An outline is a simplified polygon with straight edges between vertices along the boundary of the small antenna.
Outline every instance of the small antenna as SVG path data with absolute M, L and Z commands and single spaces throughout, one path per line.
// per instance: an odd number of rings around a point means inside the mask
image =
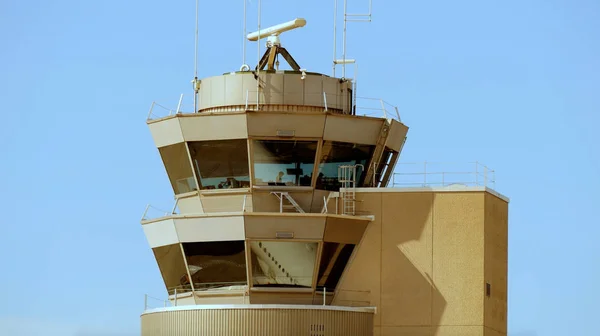
M 194 113 L 197 113 L 198 109 L 197 108 L 197 98 L 199 89 L 198 74 L 198 64 L 198 14 L 199 0 L 196 0 L 195 24 L 195 42 L 194 65 L 194 81 L 193 79 L 194 86 Z
M 256 103 L 256 111 L 260 110 L 259 109 L 259 104 L 260 82 L 260 68 L 257 68 L 257 82 Z M 261 0 L 258 0 L 258 22 L 257 20 L 258 26 L 257 37 L 259 41 L 261 37 Z M 257 43 L 257 62 L 260 62 L 260 43 Z
M 346 76 L 345 69 L 346 61 L 346 32 L 347 22 L 372 22 L 372 0 L 369 0 L 369 10 L 368 14 L 347 14 L 347 1 L 349 0 L 344 0 L 344 14 L 343 37 L 343 53 L 341 61 L 336 59 L 336 51 L 337 47 L 336 38 L 337 7 L 338 0 L 334 0 L 334 46 L 333 69 L 333 74 L 335 77 L 335 70 L 336 64 L 342 64 L 343 73 L 342 77 L 345 78 Z
M 244 7 L 243 30 L 243 57 L 242 66 L 246 65 L 246 46 L 247 22 L 246 24 L 247 16 L 247 0 L 243 0 L 244 4 L 243 9 Z

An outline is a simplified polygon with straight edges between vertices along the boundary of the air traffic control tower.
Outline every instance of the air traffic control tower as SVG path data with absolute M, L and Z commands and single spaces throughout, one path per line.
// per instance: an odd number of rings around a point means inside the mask
M 425 174 L 424 182 L 410 187 L 394 183 L 394 170 L 409 131 L 396 114 L 384 111 L 380 117 L 358 115 L 353 80 L 304 71 L 275 36 L 270 38 L 264 55 L 257 66 L 196 81 L 197 103 L 192 113 L 173 113 L 147 122 L 171 183 L 176 202 L 173 211 L 157 218 L 144 217 L 141 223 L 160 270 L 168 295 L 164 305 L 146 309 L 141 316 L 142 336 L 175 335 L 279 335 L 421 335 L 506 335 L 507 263 L 507 227 L 508 199 L 488 187 L 487 171 L 474 185 L 450 183 L 431 184 L 432 175 Z M 280 56 L 293 70 L 277 70 Z

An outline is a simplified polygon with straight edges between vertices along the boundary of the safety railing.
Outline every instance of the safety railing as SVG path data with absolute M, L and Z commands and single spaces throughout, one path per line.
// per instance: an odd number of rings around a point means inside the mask
M 171 216 L 175 214 L 177 214 L 177 204 L 178 200 L 176 199 L 175 203 L 172 209 L 169 211 L 153 206 L 150 204 L 147 205 L 143 214 L 141 221 L 145 221 L 163 217 Z
M 144 297 L 144 310 L 152 309 L 161 308 L 167 307 L 173 305 L 167 300 L 161 299 L 145 294 Z
M 398 121 L 402 121 L 401 120 L 399 112 L 398 107 L 391 104 L 382 99 L 378 98 L 362 97 L 357 97 L 355 102 L 356 106 L 356 115 L 375 117 L 382 117 L 388 119 L 394 119 Z
M 323 92 L 310 93 L 302 92 L 288 92 L 284 96 L 274 93 L 271 95 L 269 91 L 245 90 L 243 103 L 246 110 L 254 110 L 262 105 L 296 105 L 317 106 L 322 107 L 324 112 L 332 110 L 339 110 L 347 106 L 348 98 L 348 94 L 342 95 Z M 379 98 L 361 97 L 352 97 L 353 105 L 353 114 L 361 116 L 378 117 L 389 119 L 401 120 L 398 107 L 391 104 L 384 100 Z M 194 112 L 183 112 L 183 95 L 182 93 L 176 108 L 170 108 L 153 101 L 147 116 L 147 120 L 152 120 L 166 117 L 171 115 L 192 113 Z
M 193 283 L 193 291 L 204 291 L 220 289 L 234 290 L 238 290 L 247 289 L 247 282 L 243 281 L 238 282 L 223 282 L 201 283 Z M 188 283 L 186 284 L 168 288 L 168 294 L 169 296 L 181 294 L 188 293 L 192 292 L 192 285 Z
M 180 214 L 179 207 L 178 209 L 179 202 L 179 198 L 176 198 L 172 208 L 169 210 L 162 209 L 149 204 L 146 207 L 141 219 L 142 222 L 145 221 L 153 220 L 158 218 L 167 217 Z M 246 212 L 251 211 L 252 205 L 250 200 L 248 200 L 248 195 L 243 195 L 240 205 L 224 206 L 214 206 L 212 205 L 208 206 L 204 209 L 204 213 L 223 213 Z M 192 215 L 194 213 L 189 213 Z
M 157 119 L 172 115 L 181 113 L 183 105 L 183 99 L 184 95 L 181 93 L 177 106 L 178 107 L 174 109 L 166 107 L 153 101 L 150 108 L 147 118 L 149 120 Z
M 398 163 L 395 171 L 392 176 L 389 186 L 394 187 L 436 187 L 459 186 L 479 186 L 495 188 L 495 171 L 483 164 L 476 161 L 477 162 L 455 163 L 433 162 L 407 163 Z

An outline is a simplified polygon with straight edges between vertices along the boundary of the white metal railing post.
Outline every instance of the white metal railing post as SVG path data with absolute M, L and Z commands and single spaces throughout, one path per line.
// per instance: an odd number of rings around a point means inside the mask
M 397 106 L 394 106 L 394 108 L 396 112 L 397 120 L 400 121 L 401 121 L 399 113 L 398 108 Z
M 181 94 L 180 97 L 177 108 L 176 113 L 177 114 L 181 113 L 180 112 L 180 110 L 182 102 L 184 95 L 185 94 Z
M 174 205 L 171 211 L 171 216 L 173 213 L 174 215 L 178 204 L 178 202 L 179 198 L 176 198 Z
M 324 100 L 325 110 L 327 113 L 328 109 L 326 95 L 326 93 L 327 92 L 323 91 L 323 96 Z
M 386 118 L 387 120 L 387 113 L 385 107 L 385 105 L 383 99 L 380 99 L 380 101 L 382 108 L 385 120 Z
M 155 105 L 155 102 L 152 102 L 151 107 L 148 114 L 147 119 L 148 120 L 152 119 L 151 118 L 152 113 L 154 105 Z
M 327 200 L 325 196 L 323 196 L 324 204 L 324 210 L 326 214 L 328 213 L 327 202 Z
M 247 195 L 244 195 L 242 207 L 242 212 L 245 212 L 246 204 Z
M 323 306 L 327 305 L 326 304 L 326 287 L 323 287 Z
M 484 169 L 484 187 L 487 187 L 487 172 L 488 174 L 487 170 L 488 170 L 486 166 Z
M 147 213 L 150 207 L 150 204 L 148 204 L 145 209 L 145 210 L 141 219 L 141 221 L 145 220 L 146 216 Z
M 175 288 L 174 291 L 174 306 L 177 306 L 177 288 Z
M 248 110 L 248 104 L 249 94 L 249 90 L 247 90 L 246 95 L 245 106 L 245 110 Z
M 147 306 L 148 296 L 147 294 L 144 294 L 144 311 L 147 310 Z

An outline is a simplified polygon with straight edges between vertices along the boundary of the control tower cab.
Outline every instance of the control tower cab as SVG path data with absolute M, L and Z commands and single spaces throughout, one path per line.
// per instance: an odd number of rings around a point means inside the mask
M 383 322 L 374 315 L 380 309 L 379 286 L 363 290 L 362 277 L 381 276 L 380 258 L 364 257 L 381 250 L 382 209 L 395 206 L 373 198 L 364 202 L 356 197 L 359 190 L 382 190 L 387 186 L 405 141 L 408 129 L 395 114 L 383 109 L 379 115 L 361 116 L 357 111 L 354 81 L 304 70 L 282 45 L 279 36 L 282 32 L 305 25 L 305 19 L 296 20 L 248 35 L 249 40 L 267 39 L 267 50 L 254 68 L 243 64 L 240 70 L 194 81 L 196 99 L 194 113 L 178 113 L 147 121 L 177 201 L 172 212 L 157 218 L 144 218 L 141 223 L 160 270 L 168 295 L 168 307 L 146 310 L 142 316 L 142 335 L 373 335 L 375 326 Z M 362 271 L 347 271 L 355 258 L 359 258 Z M 279 70 L 280 55 L 292 70 Z M 373 237 L 365 240 L 365 233 L 374 225 Z M 382 280 L 372 280 L 367 286 L 385 284 Z M 347 284 L 343 291 L 339 288 L 343 280 Z M 389 238 L 399 232 L 391 230 Z

